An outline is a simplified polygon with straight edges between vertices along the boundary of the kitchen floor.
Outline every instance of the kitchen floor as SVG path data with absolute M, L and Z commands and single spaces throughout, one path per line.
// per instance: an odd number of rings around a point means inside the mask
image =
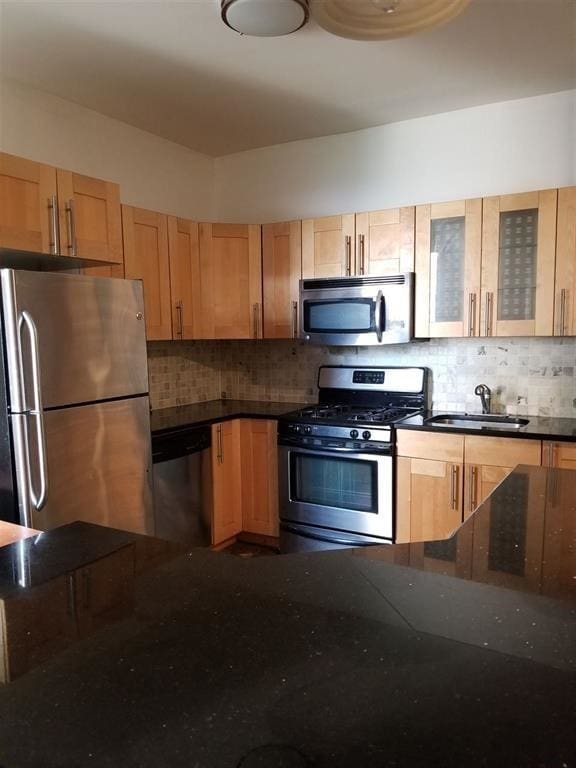
M 238 541 L 221 551 L 225 553 L 243 558 L 251 558 L 274 555 L 278 555 L 279 551 L 275 548 L 241 541 Z

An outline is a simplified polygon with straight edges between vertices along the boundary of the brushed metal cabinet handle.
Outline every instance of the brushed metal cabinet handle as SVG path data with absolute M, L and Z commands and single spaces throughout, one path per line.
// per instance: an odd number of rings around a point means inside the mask
M 259 334 L 260 326 L 259 320 L 260 304 L 255 302 L 253 305 L 253 330 L 254 338 L 257 339 L 259 338 Z
M 179 301 L 175 304 L 178 317 L 178 327 L 177 334 L 182 340 L 183 338 L 183 301 Z
M 452 464 L 451 471 L 451 509 L 454 511 L 458 510 L 457 485 L 459 470 L 458 466 Z
M 298 302 L 293 300 L 292 305 L 292 336 L 294 339 L 298 338 Z
M 351 236 L 346 236 L 345 239 L 346 266 L 345 269 L 346 276 L 351 276 Z
M 565 288 L 561 289 L 560 308 L 560 336 L 565 336 L 566 332 L 566 304 L 567 292 Z
M 54 255 L 59 255 L 60 251 L 60 243 L 58 207 L 57 198 L 55 194 L 49 198 L 48 203 L 51 235 L 50 246 L 50 252 Z
M 492 335 L 492 318 L 493 296 L 492 292 L 487 292 L 485 300 L 485 336 L 487 337 Z
M 364 276 L 365 272 L 365 237 L 363 233 L 358 236 L 359 260 L 359 274 Z
M 218 425 L 217 430 L 217 460 L 219 464 L 223 464 L 224 457 L 223 450 L 222 427 L 221 425 Z
M 476 466 L 472 466 L 470 474 L 470 484 L 471 488 L 470 495 L 470 511 L 473 512 L 476 508 L 478 504 L 477 497 L 477 487 L 478 471 Z
M 476 335 L 476 316 L 477 294 L 474 292 L 469 294 L 469 311 L 468 336 L 472 337 Z
M 75 576 L 73 573 L 67 575 L 67 612 L 69 616 L 74 617 L 76 616 L 76 585 Z
M 77 256 L 76 228 L 75 219 L 74 201 L 71 198 L 66 204 L 65 208 L 67 223 L 68 249 L 70 253 L 69 255 L 73 257 Z

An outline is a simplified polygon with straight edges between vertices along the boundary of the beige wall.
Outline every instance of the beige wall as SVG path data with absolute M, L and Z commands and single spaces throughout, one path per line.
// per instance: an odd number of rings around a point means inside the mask
M 119 183 L 123 202 L 197 220 L 214 219 L 213 192 L 213 159 L 75 104 L 4 79 L 0 84 L 0 150 Z
M 410 120 L 351 133 L 289 143 L 230 155 L 215 159 L 216 217 L 223 221 L 263 222 L 367 210 L 576 184 L 576 90 L 493 104 Z

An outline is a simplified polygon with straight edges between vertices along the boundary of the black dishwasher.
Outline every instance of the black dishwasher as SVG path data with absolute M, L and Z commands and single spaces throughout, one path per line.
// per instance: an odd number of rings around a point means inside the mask
M 185 544 L 191 546 L 209 546 L 211 542 L 211 521 L 209 505 L 204 503 L 205 491 L 203 477 L 209 477 L 210 467 L 209 449 L 211 444 L 211 431 L 209 426 L 198 426 L 152 435 L 155 535 L 160 538 Z

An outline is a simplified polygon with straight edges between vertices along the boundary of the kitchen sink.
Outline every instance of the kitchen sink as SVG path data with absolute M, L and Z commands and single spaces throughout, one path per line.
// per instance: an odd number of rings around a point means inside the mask
M 426 419 L 424 423 L 428 425 L 448 426 L 465 429 L 495 429 L 508 430 L 521 429 L 529 424 L 529 419 L 500 415 L 447 414 L 439 414 Z

